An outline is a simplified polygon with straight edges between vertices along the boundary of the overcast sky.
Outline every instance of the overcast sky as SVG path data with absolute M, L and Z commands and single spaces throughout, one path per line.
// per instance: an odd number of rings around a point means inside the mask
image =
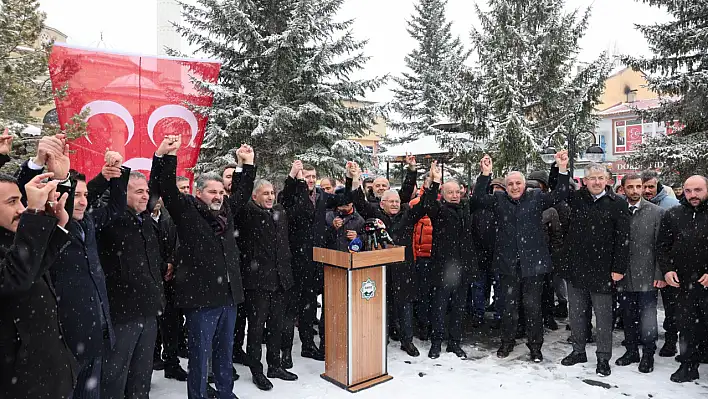
M 69 35 L 68 44 L 97 47 L 103 33 L 103 42 L 101 46 L 116 50 L 149 55 L 157 54 L 157 0 L 40 0 L 42 10 L 47 13 L 47 24 Z M 416 44 L 406 33 L 406 21 L 413 11 L 414 0 L 347 0 L 341 11 L 341 19 L 355 18 L 354 32 L 358 38 L 369 40 L 365 53 L 372 57 L 364 72 L 365 76 L 398 75 L 405 69 L 404 57 Z M 664 11 L 633 0 L 566 0 L 567 9 L 585 8 L 592 4 L 593 8 L 589 30 L 582 42 L 581 60 L 590 61 L 602 52 L 607 50 L 627 54 L 648 54 L 647 43 L 641 34 L 635 30 L 634 25 L 665 21 L 670 18 Z M 469 32 L 477 22 L 473 0 L 448 0 L 448 15 L 453 24 L 454 33 L 459 35 L 465 43 L 469 43 Z M 381 101 L 390 101 L 390 90 L 382 89 L 369 96 L 368 100 Z M 478 1 L 482 8 L 486 7 L 486 1 Z

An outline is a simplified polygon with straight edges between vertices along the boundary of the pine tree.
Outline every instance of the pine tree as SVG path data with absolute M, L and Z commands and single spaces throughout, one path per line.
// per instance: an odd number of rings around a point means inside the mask
M 401 115 L 401 121 L 392 121 L 391 127 L 400 132 L 397 142 L 405 142 L 412 141 L 425 134 L 441 134 L 432 125 L 448 117 L 450 113 L 448 106 L 449 100 L 453 94 L 454 85 L 469 54 L 464 49 L 458 37 L 453 37 L 451 30 L 451 22 L 447 21 L 445 14 L 447 0 L 420 0 L 415 6 L 415 12 L 407 22 L 407 33 L 417 41 L 417 47 L 404 58 L 409 71 L 393 79 L 399 87 L 393 88 L 394 98 L 391 104 L 391 109 Z
M 177 26 L 178 31 L 198 52 L 223 61 L 218 84 L 205 87 L 215 92 L 213 108 L 207 110 L 210 120 L 197 170 L 209 170 L 233 160 L 233 149 L 248 142 L 256 151 L 260 175 L 280 181 L 289 170 L 291 162 L 296 158 L 313 164 L 326 173 L 341 174 L 344 159 L 358 159 L 363 163 L 364 148 L 346 138 L 359 135 L 372 126 L 377 109 L 373 106 L 348 107 L 346 102 L 362 97 L 382 84 L 384 79 L 352 80 L 349 75 L 363 68 L 368 59 L 362 52 L 365 42 L 355 40 L 351 30 L 352 20 L 339 22 L 334 19 L 344 0 L 198 0 L 196 5 L 182 4 L 185 25 Z
M 660 166 L 664 172 L 664 180 L 671 182 L 680 182 L 695 174 L 708 175 L 708 64 L 705 59 L 708 48 L 708 2 L 692 0 L 644 0 L 643 2 L 665 8 L 674 17 L 673 21 L 648 25 L 637 25 L 638 29 L 644 34 L 654 55 L 647 58 L 623 57 L 623 61 L 635 69 L 647 73 L 648 87 L 659 94 L 663 100 L 659 108 L 639 113 L 644 119 L 682 126 L 675 134 L 650 138 L 626 159 L 631 165 L 649 168 Z
M 579 49 L 578 43 L 586 31 L 590 12 L 588 8 L 578 19 L 578 12 L 564 13 L 562 0 L 489 0 L 489 12 L 476 7 L 482 29 L 473 29 L 472 38 L 479 59 L 480 71 L 486 105 L 486 128 L 497 171 L 524 170 L 539 160 L 538 152 L 549 137 L 561 138 L 568 134 L 594 130 L 597 120 L 592 114 L 608 70 L 608 61 L 602 56 L 574 77 Z

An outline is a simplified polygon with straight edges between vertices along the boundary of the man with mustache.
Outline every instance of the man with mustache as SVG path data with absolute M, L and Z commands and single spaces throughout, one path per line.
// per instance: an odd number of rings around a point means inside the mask
M 231 196 L 225 199 L 223 180 L 219 175 L 207 173 L 197 177 L 195 196 L 180 193 L 176 184 L 177 153 L 181 145 L 181 136 L 166 136 L 155 153 L 151 174 L 158 180 L 159 193 L 177 228 L 179 247 L 174 276 L 176 306 L 184 309 L 187 320 L 189 358 L 187 389 L 189 399 L 207 399 L 207 360 L 212 357 L 216 385 L 219 399 L 233 399 L 234 376 L 232 366 L 233 337 L 237 310 L 235 306 L 244 300 L 240 263 L 240 252 L 236 241 L 233 215 L 239 213 L 248 201 L 252 191 L 255 174 L 253 150 L 244 144 L 237 152 L 243 166 L 242 175 Z
M 498 358 L 506 358 L 513 351 L 519 314 L 519 298 L 523 298 L 522 305 L 526 319 L 527 345 L 530 351 L 530 361 L 541 362 L 543 358 L 541 351 L 543 340 L 543 323 L 541 311 L 542 293 L 545 275 L 552 271 L 551 258 L 542 228 L 542 213 L 547 209 L 559 203 L 567 198 L 569 177 L 567 173 L 568 156 L 567 151 L 560 151 L 555 156 L 560 172 L 558 187 L 548 194 L 536 190 L 527 191 L 525 177 L 521 172 L 510 172 L 505 179 L 506 192 L 487 194 L 493 167 L 491 158 L 486 154 L 480 162 L 482 173 L 477 180 L 471 199 L 471 206 L 493 210 L 498 221 L 494 253 L 494 268 L 500 275 L 500 290 L 503 294 L 505 308 L 502 317 L 502 343 L 497 353 Z
M 680 345 L 681 351 L 679 358 L 682 366 L 671 376 L 671 381 L 679 383 L 698 380 L 699 352 L 698 347 L 704 337 L 708 322 L 708 178 L 701 176 L 691 176 L 684 184 L 684 198 L 680 205 L 667 210 L 662 219 L 658 242 L 659 263 L 667 284 L 678 290 L 678 320 L 682 338 L 687 342 Z
M 242 253 L 242 269 L 245 294 L 245 307 L 248 319 L 247 363 L 251 370 L 253 382 L 260 390 L 270 390 L 274 386 L 267 378 L 276 378 L 287 381 L 295 381 L 299 377 L 283 368 L 281 360 L 281 342 L 285 311 L 289 292 L 294 283 L 290 264 L 291 256 L 288 240 L 288 217 L 282 205 L 275 205 L 275 191 L 273 186 L 268 180 L 258 180 L 254 185 L 251 201 L 235 216 L 236 225 L 239 231 L 238 243 Z M 267 377 L 263 374 L 263 367 L 261 361 L 262 344 L 266 322 L 268 327 L 266 357 L 268 366 Z
M 53 267 L 57 255 L 69 244 L 70 238 L 64 228 L 70 219 L 65 209 L 68 193 L 57 198 L 56 188 L 59 182 L 55 180 L 45 184 L 42 179 L 53 177 L 51 173 L 37 175 L 25 186 L 27 209 L 21 202 L 22 195 L 15 178 L 0 173 L 0 255 L 2 259 L 0 266 L 0 398 L 47 398 L 66 399 L 70 397 L 78 368 L 77 364 L 63 338 L 57 315 L 57 298 L 47 271 Z
M 100 175 L 87 184 L 85 176 L 69 168 L 68 146 L 63 134 L 50 137 L 42 137 L 35 158 L 24 163 L 18 175 L 18 182 L 26 182 L 42 172 L 45 165 L 59 179 L 70 178 L 75 184 L 72 217 L 67 226 L 71 240 L 69 245 L 58 257 L 50 271 L 51 278 L 57 293 L 59 316 L 66 341 L 79 363 L 80 369 L 72 399 L 100 398 L 101 389 L 101 370 L 105 353 L 116 344 L 106 287 L 106 279 L 99 257 L 97 234 L 106 228 L 126 210 L 126 196 L 129 168 L 121 168 L 123 158 L 118 152 L 108 151 L 105 155 L 105 164 Z M 106 185 L 111 189 L 107 204 L 87 212 L 91 198 L 97 198 L 105 191 Z

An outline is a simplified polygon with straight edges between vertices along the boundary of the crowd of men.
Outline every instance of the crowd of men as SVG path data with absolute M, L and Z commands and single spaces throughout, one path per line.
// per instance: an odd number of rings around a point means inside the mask
M 332 178 L 318 178 L 315 168 L 295 160 L 279 194 L 274 183 L 256 178 L 255 151 L 246 144 L 234 151 L 239 163 L 226 166 L 221 174 L 203 173 L 193 182 L 176 174 L 181 136 L 166 136 L 155 153 L 149 177 L 124 167 L 121 154 L 107 150 L 101 173 L 90 180 L 71 167 L 64 135 L 41 138 L 36 155 L 24 162 L 14 176 L 0 175 L 0 386 L 0 398 L 148 398 L 153 370 L 164 370 L 165 377 L 186 382 L 189 399 L 234 399 L 234 381 L 239 378 L 233 363 L 248 366 L 254 384 L 261 390 L 273 389 L 271 379 L 295 381 L 292 356 L 295 326 L 301 342 L 301 356 L 320 362 L 325 358 L 323 315 L 317 320 L 318 296 L 323 294 L 323 266 L 313 261 L 313 246 L 346 251 L 363 232 L 366 219 L 381 219 L 395 244 L 406 247 L 406 260 L 388 268 L 389 334 L 409 356 L 420 356 L 412 337 L 431 341 L 428 358 L 439 358 L 444 340 L 447 351 L 465 359 L 462 341 L 465 325 L 476 327 L 488 322 L 500 330 L 499 359 L 514 352 L 517 339 L 525 336 L 531 362 L 543 361 L 544 328 L 559 329 L 555 319 L 570 317 L 572 352 L 561 361 L 565 367 L 587 362 L 586 343 L 597 342 L 597 375 L 611 375 L 612 332 L 622 320 L 626 352 L 614 362 L 620 367 L 638 363 L 639 372 L 652 373 L 658 338 L 657 311 L 659 291 L 665 311 L 665 339 L 659 355 L 672 358 L 680 347 L 680 366 L 670 380 L 684 383 L 698 379 L 698 365 L 708 349 L 704 339 L 708 325 L 708 179 L 700 175 L 686 179 L 676 199 L 654 171 L 625 175 L 616 191 L 605 166 L 587 164 L 581 188 L 568 176 L 568 153 L 560 151 L 550 172 L 514 173 L 492 180 L 493 161 L 486 155 L 479 164 L 482 172 L 470 194 L 456 180 L 446 180 L 434 161 L 418 190 L 418 163 L 409 155 L 402 189 L 393 191 L 387 178 L 364 179 L 357 163 L 347 162 L 343 184 Z M 7 135 L 0 136 L 0 163 L 8 162 L 12 139 Z M 188 357 L 188 372 L 180 366 L 179 356 Z M 494 292 L 494 307 L 486 309 L 490 290 Z M 266 344 L 266 371 L 262 362 L 262 344 Z M 493 321 L 485 320 L 485 311 L 493 310 Z

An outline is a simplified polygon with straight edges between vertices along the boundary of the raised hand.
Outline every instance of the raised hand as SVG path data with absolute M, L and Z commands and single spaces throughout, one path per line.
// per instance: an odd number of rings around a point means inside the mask
M 564 173 L 567 171 L 569 160 L 568 152 L 567 150 L 563 150 L 558 152 L 555 154 L 555 162 L 559 169 L 559 171 Z
M 489 155 L 485 155 L 480 162 L 481 169 L 484 176 L 490 176 L 492 172 L 493 169 L 493 165 L 491 157 Z
M 104 159 L 105 159 L 105 165 L 111 167 L 119 167 L 122 165 L 123 161 L 123 156 L 119 153 L 115 151 L 109 151 L 111 150 L 107 151 L 106 151 Z
M 178 150 L 181 146 L 181 135 L 169 135 L 165 137 L 155 153 L 157 156 L 170 155 L 176 155 Z
M 46 214 L 56 217 L 58 220 L 58 226 L 65 227 L 69 220 L 69 216 L 65 208 L 66 202 L 68 197 L 68 193 L 61 193 L 53 191 L 49 194 L 45 209 Z
M 346 165 L 345 166 L 345 177 L 348 178 L 352 178 L 351 170 L 352 168 L 352 161 L 347 161 Z
M 292 164 L 289 176 L 294 179 L 297 179 L 301 172 L 303 168 L 303 162 L 299 160 L 295 160 Z
M 253 165 L 254 161 L 255 153 L 252 147 L 246 144 L 242 144 L 237 152 L 237 156 L 238 156 L 242 164 Z
M 46 179 L 50 179 L 55 175 L 51 172 L 47 172 L 36 176 L 28 182 L 25 186 L 27 201 L 27 209 L 41 210 L 44 211 L 48 201 L 50 193 L 54 192 L 59 182 L 58 180 L 52 180 L 48 182 L 42 182 Z
M 11 151 L 12 147 L 13 136 L 9 134 L 9 129 L 7 128 L 6 127 L 3 133 L 0 137 L 0 154 L 4 155 L 8 155 Z
M 433 182 L 440 183 L 442 180 L 442 173 L 437 163 L 437 161 L 433 161 L 431 164 L 430 171 L 430 178 L 431 178 Z
M 47 152 L 46 163 L 48 171 L 53 172 L 56 179 L 65 180 L 68 176 L 70 168 L 69 150 L 69 146 L 66 142 L 65 135 L 59 133 L 57 136 L 47 138 L 52 142 L 52 150 Z
M 406 157 L 406 163 L 408 166 L 409 170 L 414 171 L 416 170 L 417 165 L 415 156 L 409 153 L 407 153 L 405 159 Z

